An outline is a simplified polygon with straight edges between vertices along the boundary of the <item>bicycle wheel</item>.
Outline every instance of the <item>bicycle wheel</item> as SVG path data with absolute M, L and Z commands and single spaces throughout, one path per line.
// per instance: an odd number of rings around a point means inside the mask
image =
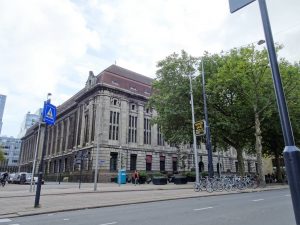
M 214 191 L 213 188 L 212 184 L 209 182 L 208 182 L 206 186 L 206 191 L 210 193 L 212 193 Z
M 195 183 L 194 186 L 194 190 L 195 192 L 199 192 L 201 189 L 200 184 L 199 183 Z

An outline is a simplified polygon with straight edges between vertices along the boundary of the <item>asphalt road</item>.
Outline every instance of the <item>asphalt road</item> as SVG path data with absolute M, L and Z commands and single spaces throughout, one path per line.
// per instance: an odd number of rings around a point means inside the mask
M 289 190 L 275 190 L 253 193 L 248 193 L 196 198 L 166 201 L 112 207 L 57 213 L 7 219 L 0 219 L 0 225 L 95 225 L 295 225 L 295 222 Z

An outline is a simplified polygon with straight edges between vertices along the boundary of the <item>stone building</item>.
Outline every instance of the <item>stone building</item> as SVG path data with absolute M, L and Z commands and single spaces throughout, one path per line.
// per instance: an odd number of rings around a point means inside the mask
M 161 171 L 171 173 L 181 170 L 189 170 L 194 167 L 192 149 L 190 145 L 183 146 L 182 154 L 178 155 L 177 149 L 165 142 L 158 126 L 150 124 L 151 118 L 156 115 L 156 110 L 147 107 L 147 102 L 151 94 L 151 87 L 152 79 L 142 75 L 117 66 L 112 65 L 96 76 L 90 72 L 84 88 L 57 108 L 57 119 L 55 125 L 47 127 L 46 143 L 45 168 L 46 179 L 56 180 L 60 177 L 68 177 L 68 181 L 77 181 L 81 171 L 83 175 L 83 181 L 93 181 L 96 162 L 97 146 L 99 153 L 99 175 L 98 179 L 102 182 L 106 182 L 116 175 L 119 168 L 126 169 L 128 174 L 135 170 L 152 172 Z M 38 124 L 30 128 L 22 139 L 20 162 L 20 171 L 31 171 L 33 163 L 34 153 L 38 141 L 38 162 L 41 158 L 45 129 L 42 124 L 40 131 Z M 234 163 L 235 155 L 223 155 L 222 162 L 220 160 L 220 155 L 214 154 L 214 161 L 224 165 L 221 170 L 226 171 L 229 166 L 231 171 L 235 173 Z M 203 147 L 199 149 L 199 157 L 203 165 L 202 170 L 207 170 L 207 154 Z M 250 162 L 250 172 L 254 171 L 254 158 L 248 157 L 245 163 Z M 213 165 L 216 172 L 218 165 Z

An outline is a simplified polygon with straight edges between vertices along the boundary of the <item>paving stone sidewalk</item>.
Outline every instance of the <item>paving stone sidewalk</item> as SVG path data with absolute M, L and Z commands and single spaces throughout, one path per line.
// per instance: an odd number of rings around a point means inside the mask
M 157 185 L 149 184 L 141 185 L 125 184 L 120 186 L 114 183 L 97 183 L 97 191 L 94 191 L 94 184 L 90 183 L 81 184 L 80 190 L 77 183 L 63 183 L 59 184 L 55 183 L 46 183 L 42 188 L 39 208 L 34 208 L 35 192 L 29 192 L 29 185 L 14 185 L 10 184 L 0 189 L 0 203 L 1 207 L 0 218 L 7 218 L 21 216 L 33 215 L 47 213 L 54 213 L 64 211 L 121 205 L 128 204 L 141 203 L 166 200 L 211 196 L 227 194 L 233 194 L 257 191 L 263 191 L 279 189 L 287 189 L 288 185 L 276 185 L 268 186 L 265 188 L 259 188 L 252 190 L 248 189 L 240 191 L 225 192 L 227 191 L 208 193 L 206 191 L 194 192 L 192 183 L 181 185 L 170 184 L 164 185 Z

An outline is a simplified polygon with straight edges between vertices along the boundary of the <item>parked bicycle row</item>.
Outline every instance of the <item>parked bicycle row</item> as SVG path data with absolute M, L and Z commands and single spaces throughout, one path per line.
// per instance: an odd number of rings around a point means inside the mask
M 229 177 L 211 178 L 207 177 L 203 178 L 200 179 L 199 183 L 196 182 L 194 185 L 194 190 L 198 192 L 199 191 L 206 191 L 210 193 L 214 191 L 224 191 L 222 190 L 228 191 L 243 190 L 249 188 L 255 189 L 259 186 L 263 186 L 264 185 L 260 185 L 259 181 L 255 178 L 248 177 L 244 177 L 232 176 L 234 177 Z

